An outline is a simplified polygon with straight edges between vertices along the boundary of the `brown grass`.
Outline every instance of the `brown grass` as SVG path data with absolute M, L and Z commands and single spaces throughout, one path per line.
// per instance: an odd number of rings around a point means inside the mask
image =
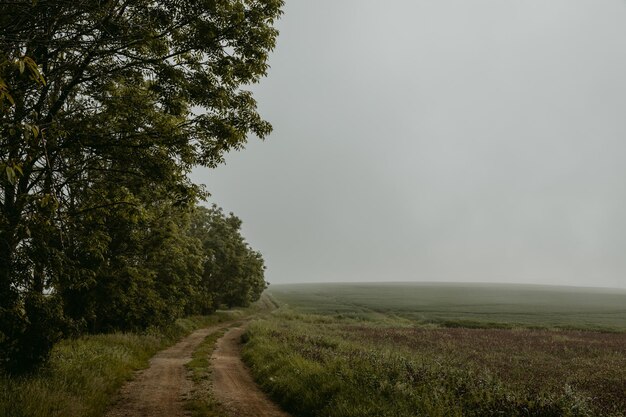
M 429 328 L 383 328 L 367 326 L 343 326 L 342 331 L 344 337 L 361 343 L 391 346 L 408 350 L 421 356 L 451 364 L 458 367 L 475 369 L 479 373 L 489 373 L 511 388 L 529 393 L 548 392 L 561 396 L 568 387 L 586 396 L 591 406 L 600 413 L 608 415 L 618 410 L 626 410 L 626 334 L 574 331 L 515 329 L 511 330 L 501 329 Z

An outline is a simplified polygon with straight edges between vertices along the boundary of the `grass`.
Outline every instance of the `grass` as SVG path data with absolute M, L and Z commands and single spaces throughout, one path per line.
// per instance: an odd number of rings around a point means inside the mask
M 207 336 L 200 346 L 195 351 L 190 362 L 185 365 L 190 372 L 192 380 L 194 384 L 194 389 L 191 398 L 185 404 L 186 409 L 190 412 L 192 417 L 220 417 L 224 415 L 224 411 L 217 400 L 212 396 L 211 383 L 210 356 L 214 349 L 216 341 L 224 335 L 225 330 L 221 330 Z
M 453 416 L 573 416 L 626 417 L 626 292 L 529 286 L 430 285 L 354 285 L 327 285 L 272 286 L 271 293 L 283 306 L 269 317 L 253 322 L 248 331 L 243 356 L 264 390 L 296 417 Z
M 84 336 L 79 338 L 65 340 L 54 346 L 49 363 L 37 373 L 28 377 L 12 378 L 0 375 L 0 417 L 94 417 L 103 415 L 107 407 L 125 381 L 132 377 L 134 371 L 147 367 L 149 358 L 158 351 L 172 344 L 193 330 L 242 316 L 242 312 L 220 312 L 210 316 L 185 318 L 164 329 L 153 329 L 142 334 L 128 333 L 120 333 Z
M 410 283 L 379 284 L 370 283 L 366 284 L 319 284 L 273 285 L 268 292 L 280 303 L 291 306 L 299 312 L 366 319 L 393 316 L 421 323 L 432 323 L 453 327 L 533 327 L 617 331 L 626 331 L 626 290 L 526 285 L 456 284 Z

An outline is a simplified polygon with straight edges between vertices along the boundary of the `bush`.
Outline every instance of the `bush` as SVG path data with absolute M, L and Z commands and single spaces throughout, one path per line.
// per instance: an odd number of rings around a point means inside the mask
M 3 326 L 0 344 L 0 362 L 5 370 L 12 374 L 22 374 L 35 370 L 47 359 L 54 344 L 59 341 L 68 328 L 67 323 L 64 318 L 60 302 L 57 297 L 35 293 L 29 293 L 22 303 L 15 303 L 11 309 L 4 308 L 2 320 Z

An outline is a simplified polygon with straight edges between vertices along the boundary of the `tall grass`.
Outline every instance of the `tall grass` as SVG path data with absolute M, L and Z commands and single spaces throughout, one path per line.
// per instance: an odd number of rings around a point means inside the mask
M 48 364 L 37 373 L 26 377 L 13 378 L 6 376 L 0 376 L 0 417 L 94 417 L 102 415 L 123 383 L 132 377 L 134 371 L 144 368 L 148 365 L 148 360 L 158 351 L 170 345 L 196 329 L 240 317 L 244 312 L 221 312 L 210 316 L 179 319 L 172 325 L 166 328 L 150 330 L 141 334 L 131 333 L 120 333 L 84 336 L 79 338 L 64 340 L 55 346 Z
M 566 364 L 589 361 L 590 367 L 579 372 L 589 382 L 618 382 L 626 375 L 624 370 L 610 369 L 612 363 L 624 364 L 624 354 L 614 350 L 616 344 L 601 345 L 602 337 L 580 344 L 581 349 L 560 362 L 551 347 L 576 348 L 578 335 L 559 331 L 543 331 L 550 341 L 535 347 L 540 337 L 531 340 L 533 346 L 522 350 L 517 344 L 520 330 L 466 330 L 463 334 L 464 351 L 450 338 L 456 335 L 455 329 L 438 328 L 432 325 L 414 331 L 403 323 L 398 327 L 389 327 L 389 322 L 362 322 L 352 319 L 332 321 L 327 317 L 280 313 L 269 319 L 257 320 L 249 326 L 243 354 L 256 379 L 272 397 L 295 416 L 303 417 L 498 416 L 625 416 L 626 409 L 611 398 L 599 399 L 581 387 L 571 385 L 551 371 Z M 507 367 L 512 362 L 515 369 L 505 369 L 510 375 L 509 379 L 498 372 L 497 366 Z M 496 342 L 503 356 L 491 357 Z M 414 335 L 402 344 L 400 339 L 405 334 Z M 533 361 L 538 358 L 543 367 L 535 368 Z M 485 340 L 494 340 L 494 346 L 486 345 Z M 425 348 L 417 348 L 423 341 Z

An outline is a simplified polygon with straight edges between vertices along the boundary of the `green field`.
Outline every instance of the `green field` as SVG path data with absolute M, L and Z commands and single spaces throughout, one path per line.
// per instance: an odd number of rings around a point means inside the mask
M 243 354 L 259 384 L 278 402 L 296 417 L 538 416 L 626 417 L 626 291 L 559 287 L 471 284 L 398 284 L 330 284 L 274 285 L 267 291 L 281 307 L 270 316 L 252 323 L 247 334 Z
M 554 327 L 626 331 L 626 290 L 528 285 L 476 284 L 393 283 L 387 284 L 363 283 L 359 284 L 318 284 L 272 285 L 267 292 L 278 301 L 304 313 L 372 318 L 382 314 L 386 316 L 391 315 L 422 323 L 431 322 L 451 326 L 503 326 Z

